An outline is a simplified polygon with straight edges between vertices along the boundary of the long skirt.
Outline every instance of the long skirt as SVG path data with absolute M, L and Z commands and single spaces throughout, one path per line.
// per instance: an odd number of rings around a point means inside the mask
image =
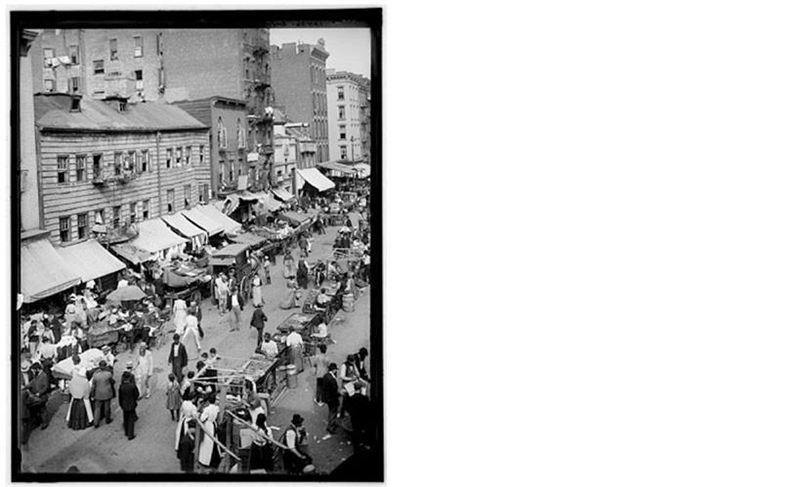
M 198 337 L 193 328 L 187 328 L 184 333 L 181 341 L 185 347 L 187 352 L 187 356 L 189 360 L 195 360 L 199 357 L 201 346 Z
M 177 310 L 174 315 L 173 321 L 175 328 L 175 332 L 179 334 L 183 334 L 185 327 L 185 323 L 187 315 L 187 310 Z
M 268 444 L 261 446 L 254 444 L 250 448 L 249 467 L 249 471 L 263 469 L 268 472 L 272 471 L 274 468 L 273 455 L 273 451 L 270 445 Z
M 262 305 L 263 303 L 262 291 L 261 286 L 253 286 L 252 289 L 252 295 L 253 305 L 256 306 Z
M 88 398 L 72 398 L 68 412 L 67 420 L 68 428 L 76 430 L 81 430 L 91 426 L 93 421 L 93 416 Z

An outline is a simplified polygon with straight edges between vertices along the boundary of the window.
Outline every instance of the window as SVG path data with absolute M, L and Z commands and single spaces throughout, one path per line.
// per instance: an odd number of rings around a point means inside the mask
M 77 227 L 78 239 L 81 240 L 87 237 L 87 213 L 78 214 L 77 219 Z
M 129 206 L 129 218 L 130 224 L 135 224 L 136 222 L 136 202 L 132 202 Z
M 142 37 L 134 37 L 134 57 L 142 57 L 143 55 L 143 46 Z
M 185 151 L 186 163 L 187 165 L 191 165 L 192 163 L 192 148 L 190 147 L 186 147 Z
M 48 92 L 54 92 L 55 90 L 55 85 L 54 80 L 50 79 L 46 79 L 45 82 L 45 91 Z
M 69 54 L 70 60 L 73 65 L 79 65 L 80 63 L 80 59 L 78 47 L 77 45 L 73 45 L 69 46 Z
M 207 203 L 209 200 L 210 195 L 209 188 L 209 184 L 206 183 L 199 187 L 199 198 L 201 203 Z
M 200 145 L 199 150 L 199 163 L 202 167 L 204 160 L 204 145 Z
M 78 77 L 71 77 L 70 80 L 70 91 L 74 93 L 79 91 L 80 89 L 80 78 Z
M 70 217 L 69 216 L 65 217 L 59 217 L 59 226 L 60 242 L 70 242 L 70 235 L 71 231 L 70 224 Z
M 219 116 L 217 124 L 218 128 L 217 135 L 218 148 L 227 148 L 227 132 L 223 124 L 221 116 L 220 118 Z
M 138 152 L 133 152 L 134 166 L 134 172 L 136 173 L 140 173 L 141 171 L 141 154 Z
M 176 148 L 176 167 L 181 167 L 183 163 L 183 151 L 181 147 L 177 147 L 179 148 Z
M 143 91 L 143 71 L 141 70 L 136 70 L 135 73 L 136 85 L 136 90 L 141 91 Z
M 340 120 L 344 120 L 345 118 L 345 106 L 341 105 L 339 106 L 338 107 L 338 119 Z
M 94 74 L 104 74 L 104 60 L 94 60 L 93 63 Z
M 92 172 L 94 180 L 100 180 L 103 178 L 102 169 L 102 154 L 94 154 L 93 159 Z
M 341 86 L 337 88 L 338 91 L 337 96 L 337 100 L 344 100 L 344 87 L 341 87 Z
M 110 59 L 113 60 L 117 60 L 118 58 L 117 43 L 117 39 L 111 39 L 109 40 L 110 52 Z
M 53 48 L 43 48 L 44 67 L 47 68 L 51 67 L 51 61 L 55 56 Z
M 192 185 L 188 184 L 184 186 L 184 208 L 189 209 L 187 208 L 191 208 L 191 186 Z
M 168 213 L 172 213 L 174 209 L 174 203 L 175 191 L 176 190 L 172 189 L 171 190 L 167 190 L 166 198 L 167 206 L 167 211 Z
M 115 176 L 120 176 L 122 173 L 122 153 L 120 152 L 115 152 L 114 155 L 114 172 Z
M 76 158 L 76 182 L 80 182 L 85 180 L 86 160 L 86 155 L 77 155 Z
M 171 148 L 167 148 L 169 149 L 166 149 L 166 168 L 168 169 L 171 167 L 173 150 Z
M 142 218 L 143 220 L 147 220 L 149 218 L 150 200 L 148 199 L 149 200 L 144 200 L 142 204 Z
M 218 186 L 223 186 L 224 180 L 224 175 L 223 171 L 220 171 L 218 175 Z M 224 171 L 224 168 L 223 169 Z
M 68 170 L 69 156 L 57 156 L 57 182 L 60 184 L 69 182 L 68 174 Z
M 346 160 L 347 158 L 347 147 L 345 146 L 340 146 L 340 160 Z
M 124 162 L 124 170 L 127 174 L 128 173 L 132 171 L 134 167 L 134 163 L 135 153 L 132 151 L 128 151 L 130 152 L 125 153 Z
M 121 212 L 121 206 L 114 206 L 112 210 L 113 217 L 112 218 L 112 228 L 119 228 L 120 224 Z
M 346 140 L 346 126 L 344 125 L 339 125 L 339 140 Z
M 246 147 L 246 139 L 245 132 L 242 126 L 241 120 L 237 118 L 237 140 L 238 148 L 242 149 Z
M 98 225 L 104 225 L 104 209 L 100 209 L 95 211 L 95 224 Z
M 149 162 L 149 151 L 147 150 L 143 150 L 141 154 L 141 171 L 143 172 L 147 172 L 150 160 Z

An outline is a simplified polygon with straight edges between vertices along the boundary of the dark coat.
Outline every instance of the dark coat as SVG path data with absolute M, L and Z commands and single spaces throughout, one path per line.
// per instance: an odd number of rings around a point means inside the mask
M 92 387 L 90 395 L 92 397 L 96 400 L 109 400 L 115 397 L 115 391 L 114 387 L 115 381 L 113 377 L 113 373 L 106 369 L 97 369 L 92 376 Z
M 124 382 L 119 387 L 119 400 L 120 406 L 123 411 L 134 411 L 136 408 L 139 395 L 139 391 L 134 382 Z
M 321 401 L 327 404 L 333 404 L 338 403 L 338 399 L 340 394 L 338 383 L 335 377 L 329 372 L 322 378 L 322 384 Z
M 268 319 L 260 308 L 256 308 L 252 315 L 250 325 L 258 329 L 264 329 L 264 324 Z
M 188 362 L 188 356 L 184 345 L 180 342 L 179 347 L 178 355 L 177 359 L 174 355 L 174 343 L 169 345 L 170 347 L 170 353 L 168 359 L 168 364 L 172 364 L 174 360 L 182 366 L 185 366 Z

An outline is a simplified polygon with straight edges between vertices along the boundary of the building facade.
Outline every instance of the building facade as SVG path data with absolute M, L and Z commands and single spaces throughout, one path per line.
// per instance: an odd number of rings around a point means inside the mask
M 141 29 L 137 30 L 115 29 L 88 29 L 54 30 L 43 30 L 30 53 L 34 63 L 34 92 L 53 92 L 82 94 L 95 99 L 117 96 L 127 97 L 132 102 L 142 101 L 163 103 L 221 97 L 244 101 L 246 108 L 246 139 L 248 153 L 259 155 L 251 158 L 251 171 L 267 170 L 272 158 L 272 96 L 269 39 L 268 29 Z
M 37 34 L 32 31 L 24 31 L 20 40 L 20 50 L 18 58 L 20 83 L 19 90 L 19 145 L 20 221 L 21 233 L 32 232 L 43 228 L 42 216 L 39 195 L 40 191 L 37 166 L 36 149 L 33 87 L 32 78 L 32 59 L 30 55 L 30 48 Z
M 36 94 L 34 101 L 36 125 L 38 167 L 41 181 L 41 200 L 44 228 L 49 231 L 51 242 L 66 245 L 90 239 L 97 228 L 102 228 L 110 234 L 123 234 L 136 223 L 178 211 L 209 200 L 211 181 L 208 128 L 178 107 L 155 103 L 129 103 L 125 98 L 111 97 L 103 101 L 66 94 Z
M 344 71 L 327 70 L 327 93 L 329 120 L 329 146 L 332 151 L 332 159 L 352 162 L 365 160 L 368 152 L 369 138 L 365 132 L 369 130 L 366 109 L 369 90 L 369 80 L 360 75 Z
M 329 115 L 327 98 L 326 63 L 329 54 L 325 49 L 324 39 L 319 39 L 315 45 L 307 44 L 286 43 L 281 46 L 271 46 L 272 80 L 276 106 L 282 110 L 288 119 L 295 122 L 308 124 L 310 136 L 316 144 L 316 162 L 327 162 L 330 157 L 328 142 L 329 134 L 328 119 Z
M 209 139 L 211 171 L 211 189 L 213 197 L 237 189 L 240 176 L 247 176 L 247 187 L 253 191 L 266 190 L 266 170 L 248 162 L 248 156 L 254 155 L 248 151 L 247 110 L 245 101 L 221 97 L 212 97 L 200 100 L 175 102 L 176 105 L 210 128 Z

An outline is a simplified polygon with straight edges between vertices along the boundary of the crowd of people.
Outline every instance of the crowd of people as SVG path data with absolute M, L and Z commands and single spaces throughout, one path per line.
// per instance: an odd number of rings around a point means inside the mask
M 69 402 L 66 413 L 66 427 L 78 430 L 112 423 L 112 404 L 118 402 L 122 415 L 123 431 L 128 440 L 136 439 L 137 405 L 157 393 L 164 399 L 171 421 L 176 422 L 175 451 L 182 471 L 192 472 L 197 464 L 203 472 L 215 471 L 219 467 L 225 440 L 218 433 L 226 418 L 220 410 L 216 350 L 212 348 L 205 352 L 201 341 L 205 335 L 201 302 L 175 299 L 169 309 L 152 285 L 139 284 L 148 296 L 132 305 L 102 304 L 89 285 L 82 294 L 70 296 L 62 317 L 44 313 L 29 316 L 22 326 L 22 427 L 21 444 L 25 444 L 34 428 L 46 429 L 50 421 L 47 405 L 50 394 L 59 389 L 68 394 Z M 334 261 L 308 264 L 313 238 L 305 233 L 298 242 L 301 258 L 295 263 L 290 249 L 283 255 L 283 276 L 292 295 L 312 287 L 318 290 L 313 306 L 325 317 L 305 338 L 295 330 L 274 334 L 264 332 L 268 318 L 264 311 L 264 286 L 272 284 L 270 257 L 255 252 L 249 256 L 256 270 L 249 300 L 254 308 L 248 324 L 256 330 L 255 351 L 270 361 L 279 356 L 279 345 L 287 347 L 289 363 L 295 365 L 298 374 L 305 372 L 303 358 L 306 340 L 316 344 L 316 354 L 311 361 L 316 387 L 314 402 L 328 409 L 326 428 L 330 435 L 349 432 L 357 449 L 370 447 L 369 378 L 366 368 L 367 348 L 348 356 L 342 364 L 333 363 L 328 356 L 328 346 L 334 342 L 327 331 L 331 313 L 342 307 L 342 295 L 356 292 L 356 286 L 369 284 L 369 248 L 362 259 L 344 270 Z M 237 444 L 239 472 L 262 470 L 269 472 L 281 469 L 293 473 L 309 472 L 313 463 L 303 416 L 295 413 L 276 440 L 262 401 L 255 393 L 247 396 L 248 412 L 245 420 L 251 437 Z M 101 349 L 102 357 L 89 359 L 81 355 L 89 349 L 88 328 L 102 319 L 112 325 L 124 323 L 133 356 L 116 382 L 113 366 L 116 358 L 108 345 Z M 217 311 L 232 333 L 240 330 L 246 303 L 233 269 L 213 277 L 212 295 Z M 166 362 L 170 367 L 165 388 L 154 388 L 153 316 L 160 320 L 167 316 L 175 327 Z M 68 379 L 53 372 L 54 365 L 66 359 L 72 363 Z M 129 280 L 126 274 L 119 286 L 127 285 Z M 194 360 L 196 370 L 187 370 Z

